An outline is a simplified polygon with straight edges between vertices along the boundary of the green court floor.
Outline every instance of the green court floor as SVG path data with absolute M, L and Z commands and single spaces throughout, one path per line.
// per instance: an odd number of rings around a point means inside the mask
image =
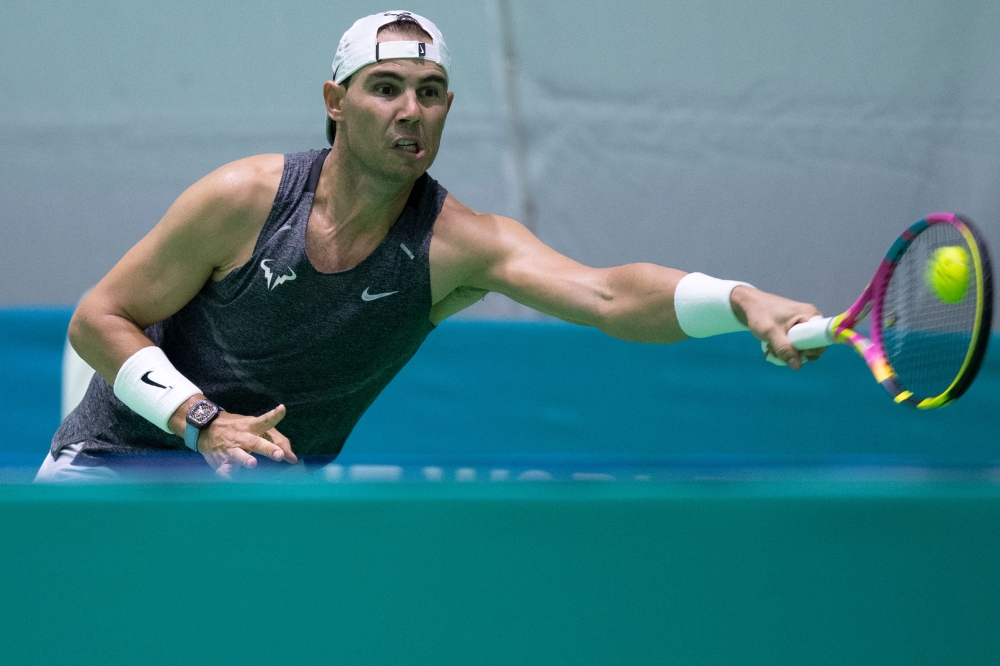
M 0 545 L 5 573 L 0 584 L 0 653 L 8 664 L 583 664 L 995 664 L 1000 653 L 1000 485 L 983 481 L 937 482 L 756 481 L 752 482 L 478 483 L 143 484 L 88 487 L 0 486 Z

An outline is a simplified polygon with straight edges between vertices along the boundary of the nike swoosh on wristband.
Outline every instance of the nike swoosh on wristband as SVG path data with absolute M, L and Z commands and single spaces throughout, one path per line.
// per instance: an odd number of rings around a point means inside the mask
M 386 292 L 377 294 L 369 294 L 369 288 L 366 288 L 362 294 L 361 297 L 363 301 L 371 301 L 398 293 L 398 289 L 397 291 Z
M 174 388 L 169 386 L 165 386 L 156 382 L 149 378 L 152 371 L 148 371 L 140 378 L 142 382 L 152 386 L 157 387 L 163 389 L 169 389 Z

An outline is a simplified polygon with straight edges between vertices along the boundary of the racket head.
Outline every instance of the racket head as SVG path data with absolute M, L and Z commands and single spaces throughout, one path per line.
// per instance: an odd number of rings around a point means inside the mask
M 964 394 L 975 378 L 986 352 L 992 321 L 993 288 L 991 263 L 986 244 L 981 234 L 969 220 L 953 213 L 935 213 L 914 223 L 893 244 L 866 290 L 871 300 L 870 348 L 863 349 L 850 337 L 858 335 L 849 329 L 859 317 L 851 317 L 854 308 L 845 313 L 840 340 L 851 343 L 864 355 L 877 379 L 896 400 L 924 410 L 944 406 Z M 929 282 L 928 271 L 938 248 L 960 248 L 968 260 L 968 284 L 959 300 L 944 300 Z

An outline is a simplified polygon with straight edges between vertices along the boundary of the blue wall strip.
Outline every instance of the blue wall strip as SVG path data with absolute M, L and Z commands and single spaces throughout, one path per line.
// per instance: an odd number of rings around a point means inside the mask
M 995 338 L 976 384 L 958 403 L 926 413 L 893 404 L 852 351 L 839 346 L 797 373 L 762 362 L 758 344 L 745 333 L 663 346 L 621 342 L 592 329 L 560 324 L 461 321 L 443 323 L 363 418 L 348 443 L 344 454 L 470 456 L 513 454 L 615 455 L 704 461 L 745 459 L 810 462 L 849 458 L 872 462 L 905 460 L 920 464 L 991 464 L 1000 458 L 997 415 L 1000 404 L 1000 349 Z M 0 310 L 0 366 L 5 380 L 0 390 L 0 415 L 7 428 L 0 449 L 4 457 L 40 461 L 58 424 L 62 346 L 71 308 Z

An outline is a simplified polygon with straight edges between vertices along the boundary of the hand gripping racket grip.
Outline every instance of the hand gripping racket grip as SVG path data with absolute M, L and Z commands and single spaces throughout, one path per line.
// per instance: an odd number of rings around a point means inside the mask
M 794 326 L 788 332 L 788 336 L 797 350 L 807 350 L 830 346 L 834 341 L 832 327 L 833 317 L 824 317 L 817 315 L 808 321 Z

